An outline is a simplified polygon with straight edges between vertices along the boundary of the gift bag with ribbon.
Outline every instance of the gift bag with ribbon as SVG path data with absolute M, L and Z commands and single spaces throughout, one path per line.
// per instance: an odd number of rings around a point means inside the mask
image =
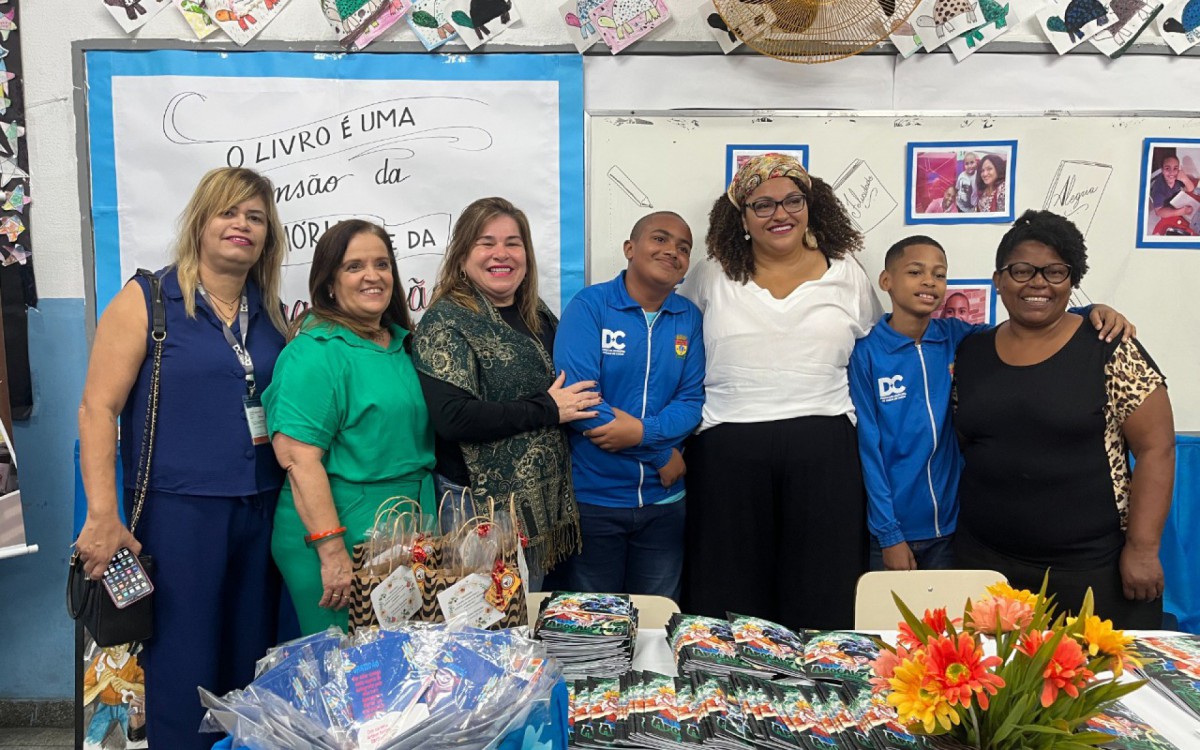
M 394 621 L 411 618 L 412 613 L 407 611 L 404 596 L 406 588 L 416 592 L 416 582 L 411 580 L 413 564 L 440 564 L 441 548 L 432 520 L 425 518 L 421 512 L 419 501 L 401 497 L 387 499 L 378 507 L 372 527 L 364 541 L 354 546 L 352 553 L 352 576 L 349 609 L 350 633 L 360 628 L 380 625 L 377 609 L 383 609 L 386 617 Z

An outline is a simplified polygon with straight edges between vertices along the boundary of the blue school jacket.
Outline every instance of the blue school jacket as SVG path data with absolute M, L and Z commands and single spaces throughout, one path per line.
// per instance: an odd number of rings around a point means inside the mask
M 932 319 L 920 344 L 890 327 L 890 313 L 856 344 L 849 363 L 850 392 L 858 418 L 858 440 L 865 486 L 868 494 L 868 528 L 881 547 L 941 537 L 955 532 L 958 512 L 958 486 L 963 461 L 951 418 L 951 395 L 954 356 L 958 345 L 966 336 L 987 326 L 972 326 L 956 319 Z
M 612 280 L 583 289 L 566 307 L 560 321 L 554 345 L 555 368 L 566 373 L 566 386 L 581 380 L 595 380 L 604 399 L 595 418 L 568 423 L 575 494 L 580 502 L 609 507 L 640 507 L 672 498 L 684 491 L 683 479 L 664 489 L 657 472 L 700 422 L 704 396 L 705 363 L 701 313 L 694 303 L 674 292 L 668 297 L 651 325 L 640 305 L 627 292 L 624 272 Z M 582 432 L 613 420 L 613 406 L 643 420 L 644 434 L 641 444 L 616 453 L 607 452 L 593 445 Z

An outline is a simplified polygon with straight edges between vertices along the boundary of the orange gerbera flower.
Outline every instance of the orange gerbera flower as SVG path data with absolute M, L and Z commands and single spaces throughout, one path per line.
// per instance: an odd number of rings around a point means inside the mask
M 1020 600 L 1001 597 L 988 597 L 972 604 L 968 627 L 976 633 L 987 634 L 1006 633 L 1028 628 L 1032 624 L 1033 608 L 1027 603 Z
M 1101 620 L 1099 616 L 1091 615 L 1084 621 L 1083 644 L 1087 646 L 1087 651 L 1090 656 L 1102 655 L 1108 658 L 1108 666 L 1116 676 L 1120 676 L 1126 666 L 1131 667 L 1141 666 L 1136 653 L 1130 648 L 1134 639 L 1120 630 L 1114 629 L 1112 620 Z M 1073 623 L 1076 618 L 1068 618 L 1068 623 Z
M 1022 636 L 1016 648 L 1022 653 L 1032 658 L 1046 641 L 1050 640 L 1054 634 L 1050 632 L 1034 630 L 1026 633 Z
M 1071 638 L 1062 638 L 1043 673 L 1044 680 L 1041 701 L 1042 707 L 1049 707 L 1057 698 L 1060 690 L 1074 699 L 1080 694 L 1078 688 L 1086 685 L 1094 676 L 1092 672 L 1086 668 L 1087 658 L 1078 642 Z
M 893 676 L 889 681 L 892 691 L 888 696 L 888 703 L 896 708 L 899 721 L 906 726 L 920 721 L 927 733 L 932 733 L 939 724 L 945 731 L 960 723 L 959 714 L 950 705 L 945 695 L 938 692 L 936 683 L 928 678 L 926 667 L 921 653 L 916 653 L 913 657 L 895 667 Z
M 922 621 L 936 633 L 941 634 L 945 633 L 948 619 L 946 607 L 943 607 L 932 610 L 926 609 Z
M 1002 663 L 1001 659 L 995 656 L 985 657 L 981 648 L 972 636 L 966 633 L 959 633 L 956 641 L 948 637 L 931 638 L 927 646 L 925 662 L 929 678 L 936 686 L 937 691 L 945 696 L 950 705 L 959 705 L 970 708 L 972 696 L 977 696 L 980 707 L 986 711 L 988 704 L 988 694 L 994 695 L 1005 683 L 1004 679 L 988 670 Z
M 1010 599 L 1023 602 L 1032 608 L 1037 605 L 1038 595 L 1027 590 L 1019 590 L 1015 589 L 1005 582 L 1000 582 L 987 587 L 986 591 L 994 597 Z
M 907 622 L 901 621 L 898 626 L 897 642 L 900 646 L 912 651 L 919 649 L 924 645 L 912 629 Z

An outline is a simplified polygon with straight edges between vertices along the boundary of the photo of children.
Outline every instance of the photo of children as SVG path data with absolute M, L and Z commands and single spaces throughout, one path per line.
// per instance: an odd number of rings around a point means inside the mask
M 1200 248 L 1200 141 L 1191 140 L 1159 141 L 1147 139 L 1143 156 L 1141 203 L 1139 210 L 1139 247 L 1167 247 Z
M 946 293 L 941 305 L 936 308 L 931 316 L 935 319 L 956 319 L 969 324 L 995 324 L 995 289 L 988 279 L 947 280 Z
M 726 166 L 725 185 L 730 184 L 733 176 L 742 165 L 750 159 L 763 154 L 776 153 L 787 155 L 797 160 L 807 169 L 809 149 L 807 145 L 799 144 L 727 144 L 726 149 Z
M 908 143 L 907 223 L 959 223 L 1011 221 L 1013 215 L 1011 183 L 1015 169 L 1016 141 L 967 143 Z

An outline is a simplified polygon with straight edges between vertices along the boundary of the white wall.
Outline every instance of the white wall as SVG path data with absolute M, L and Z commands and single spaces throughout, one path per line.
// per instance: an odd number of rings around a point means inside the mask
M 918 57 L 893 67 L 893 58 L 868 57 L 816 66 L 793 65 L 764 58 L 739 56 L 728 61 L 709 60 L 706 64 L 738 79 L 742 71 L 774 86 L 715 86 L 692 66 L 670 66 L 670 58 L 633 59 L 636 46 L 616 60 L 590 56 L 588 69 L 597 68 L 610 80 L 606 89 L 628 92 L 627 106 L 707 108 L 725 106 L 748 106 L 758 109 L 781 108 L 779 91 L 796 94 L 789 106 L 868 106 L 874 110 L 897 106 L 926 108 L 924 94 L 970 100 L 976 110 L 1011 104 L 1011 96 L 995 103 L 986 91 L 996 85 L 1020 95 L 1027 82 L 1037 83 L 1030 96 L 1017 98 L 1023 110 L 1064 109 L 1069 96 L 1086 95 L 1104 109 L 1145 108 L 1140 85 L 1114 86 L 1111 77 L 1150 61 L 1128 56 L 1114 63 L 1079 52 L 1062 61 L 1041 53 L 1048 49 L 1037 30 L 1025 23 L 1005 36 L 1008 42 L 1022 43 L 1037 55 L 979 54 L 960 67 L 947 54 Z M 33 207 L 36 223 L 35 252 L 40 293 L 47 297 L 82 297 L 84 290 L 76 150 L 76 127 L 72 98 L 71 44 L 77 40 L 127 38 L 99 0 L 73 0 L 70 13 L 62 13 L 62 3 L 26 0 L 21 9 Z M 258 36 L 265 42 L 289 42 L 302 49 L 316 42 L 333 42 L 333 35 L 314 0 L 292 0 L 289 7 Z M 502 43 L 533 48 L 566 45 L 568 40 L 555 12 L 559 0 L 515 0 L 523 21 L 499 38 Z M 656 42 L 690 42 L 694 51 L 718 51 L 696 11 L 698 0 L 666 0 L 675 17 L 651 38 Z M 132 37 L 148 46 L 192 41 L 191 33 L 174 9 L 167 8 Z M 1156 60 L 1181 74 L 1184 68 L 1195 70 L 1196 58 Z M 381 42 L 416 42 L 403 23 Z M 645 77 L 643 72 L 659 70 L 666 63 L 677 75 Z M 821 89 L 835 104 L 813 103 L 812 90 Z M 1151 29 L 1143 36 L 1165 51 Z M 900 81 L 905 83 L 902 95 L 888 95 Z M 1178 109 L 1161 99 L 1154 108 Z M 1170 75 L 1175 80 L 1193 80 L 1195 76 Z M 1060 92 L 1044 84 L 1058 80 Z M 728 96 L 736 94 L 740 103 L 729 103 Z M 1014 0 L 1019 10 L 1028 0 Z M 922 85 L 907 85 L 912 76 Z M 589 86 L 597 79 L 589 71 Z

